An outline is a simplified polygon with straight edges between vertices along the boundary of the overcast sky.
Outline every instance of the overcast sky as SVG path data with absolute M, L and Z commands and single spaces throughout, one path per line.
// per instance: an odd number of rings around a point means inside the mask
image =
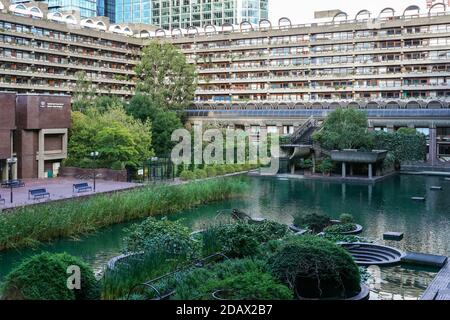
M 376 17 L 383 8 L 390 7 L 394 8 L 397 14 L 402 14 L 404 9 L 409 5 L 419 5 L 422 9 L 421 13 L 425 13 L 426 0 L 269 0 L 270 20 L 277 23 L 280 17 L 289 17 L 293 23 L 298 24 L 306 23 L 314 21 L 314 11 L 334 9 L 339 9 L 348 13 L 351 18 L 353 18 L 357 12 L 363 9 L 367 9 L 373 13 L 371 17 Z

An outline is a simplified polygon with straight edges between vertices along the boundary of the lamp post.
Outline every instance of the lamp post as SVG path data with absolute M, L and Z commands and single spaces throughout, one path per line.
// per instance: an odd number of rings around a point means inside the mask
M 9 170 L 9 176 L 10 194 L 10 202 L 13 203 L 13 194 L 12 171 L 12 166 L 17 163 L 17 159 L 16 157 L 12 157 L 7 159 L 7 162 Z
M 94 164 L 93 180 L 94 186 L 94 192 L 96 192 L 96 161 L 99 154 L 99 152 L 98 151 L 94 151 L 90 153 L 91 158 L 93 158 Z

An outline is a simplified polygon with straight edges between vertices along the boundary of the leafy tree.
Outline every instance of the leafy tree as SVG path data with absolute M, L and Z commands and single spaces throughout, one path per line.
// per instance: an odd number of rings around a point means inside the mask
M 182 124 L 180 120 L 175 112 L 158 112 L 155 117 L 152 124 L 153 132 L 153 147 L 156 155 L 166 155 L 170 153 L 175 144 L 175 143 L 171 141 L 171 136 L 174 130 L 181 128 Z
M 329 114 L 326 119 L 322 130 L 313 135 L 313 139 L 321 144 L 323 148 L 330 150 L 337 149 L 370 149 L 373 144 L 373 137 L 368 130 L 368 123 L 366 114 L 361 111 L 353 109 L 337 109 Z
M 118 106 L 113 106 L 105 112 L 101 112 L 93 107 L 88 108 L 84 113 L 76 111 L 72 113 L 72 128 L 71 128 L 68 148 L 69 152 L 68 158 L 64 163 L 68 166 L 93 167 L 88 155 L 94 150 L 99 151 L 98 165 L 108 168 L 136 167 L 144 160 L 153 155 L 151 148 L 151 123 L 137 120 L 126 114 L 123 108 Z
M 97 96 L 92 102 L 93 107 L 100 112 L 105 112 L 114 107 L 123 107 L 123 103 L 121 99 L 117 97 L 111 96 Z
M 186 61 L 186 57 L 171 44 L 154 41 L 143 49 L 140 63 L 134 68 L 138 79 L 136 86 L 137 93 L 148 95 L 153 107 L 168 110 L 183 110 L 193 101 L 196 88 L 196 76 L 195 67 Z
M 72 111 L 81 111 L 85 110 L 91 106 L 92 106 L 92 101 L 96 95 L 96 91 L 91 80 L 89 80 L 85 71 L 79 71 L 75 73 L 76 80 L 76 84 L 73 95 Z
M 153 121 L 157 113 L 163 110 L 157 106 L 152 101 L 151 97 L 147 95 L 141 93 L 137 93 L 129 102 L 126 108 L 128 114 L 129 114 L 136 118 L 142 120 L 140 121 L 145 121 L 149 119 Z
M 118 123 L 112 123 L 111 126 L 102 128 L 96 137 L 96 144 L 99 146 L 98 151 L 102 158 L 107 163 L 111 163 L 117 169 L 123 169 L 123 166 L 137 164 L 133 161 L 138 157 L 137 151 L 134 146 L 134 143 L 132 135 L 127 128 Z

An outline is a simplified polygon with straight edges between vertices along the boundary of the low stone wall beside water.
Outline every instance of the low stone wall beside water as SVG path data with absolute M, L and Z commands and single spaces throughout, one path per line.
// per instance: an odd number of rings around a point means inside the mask
M 96 173 L 96 177 L 103 180 L 123 182 L 127 182 L 127 170 L 115 170 L 103 168 L 95 169 Z M 88 178 L 89 177 L 93 177 L 94 169 L 90 169 L 73 167 L 62 167 L 60 170 L 60 176 L 68 178 L 72 178 L 79 179 L 84 177 Z

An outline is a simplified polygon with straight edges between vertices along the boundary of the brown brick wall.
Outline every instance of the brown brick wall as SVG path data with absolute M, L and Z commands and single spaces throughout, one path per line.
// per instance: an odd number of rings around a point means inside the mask
M 16 123 L 18 128 L 25 129 L 42 129 L 65 128 L 69 128 L 71 123 L 71 98 L 68 96 L 33 95 L 32 95 L 17 95 L 16 116 Z M 61 105 L 63 108 L 54 107 Z
M 53 135 L 45 135 L 45 140 L 44 144 L 45 148 L 45 151 L 51 151 L 62 150 L 62 141 L 63 135 L 51 134 Z
M 37 177 L 38 170 L 38 166 L 36 158 L 36 154 L 38 147 L 38 131 L 24 130 L 18 130 L 16 142 L 17 146 L 18 170 L 18 176 L 20 179 L 33 178 Z
M 11 141 L 10 137 L 11 135 L 11 131 L 15 129 L 15 101 L 16 95 L 13 93 L 0 93 L 0 159 L 8 159 L 11 155 Z

